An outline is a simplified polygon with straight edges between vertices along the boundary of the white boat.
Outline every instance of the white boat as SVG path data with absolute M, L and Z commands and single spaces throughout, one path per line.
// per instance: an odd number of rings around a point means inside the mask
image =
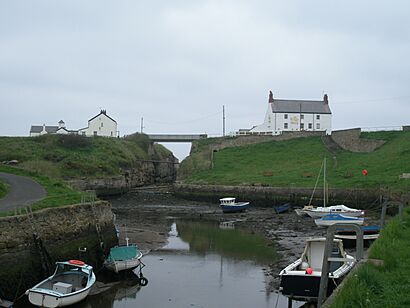
M 320 283 L 322 272 L 322 268 L 326 239 L 324 238 L 311 238 L 306 240 L 306 245 L 304 251 L 299 259 L 289 265 L 279 273 L 280 279 L 280 290 L 282 294 L 296 300 L 309 301 L 316 301 L 319 293 Z M 334 246 L 330 257 L 344 259 L 344 261 L 331 261 L 329 269 L 329 273 L 328 296 L 330 294 L 353 267 L 356 261 L 354 257 L 347 254 L 344 250 L 343 245 L 341 240 L 335 239 L 333 243 Z
M 298 215 L 302 214 L 306 214 L 313 218 L 319 218 L 332 213 L 345 215 L 343 216 L 358 217 L 364 215 L 364 211 L 362 210 L 346 207 L 348 206 L 342 205 L 326 206 L 327 201 L 328 197 L 327 189 L 326 176 L 326 157 L 323 161 L 322 165 L 317 178 L 316 183 L 311 196 L 309 203 L 309 205 L 304 207 L 303 209 L 299 211 Z M 323 168 L 323 207 L 314 207 L 311 205 L 312 199 L 316 189 L 319 178 L 320 177 L 322 168 Z
M 308 216 L 307 211 L 308 210 L 313 209 L 314 207 L 310 205 L 308 205 L 301 208 L 296 208 L 295 211 L 298 216 Z
M 61 307 L 71 305 L 79 302 L 86 298 L 96 280 L 92 267 L 79 260 L 71 260 L 64 262 L 57 262 L 54 274 L 25 292 L 30 302 L 34 305 L 44 307 Z
M 344 205 L 333 205 L 335 206 L 321 207 L 313 207 L 309 209 L 305 209 L 304 212 L 308 215 L 313 218 L 319 218 L 324 216 L 328 214 L 341 214 L 345 216 L 355 217 L 359 217 L 363 215 L 364 215 L 364 211 L 356 209 L 350 208 Z
M 330 226 L 338 223 L 362 225 L 364 221 L 364 218 L 352 217 L 339 214 L 328 214 L 320 218 L 315 219 L 315 223 L 317 226 L 324 227 Z
M 109 254 L 104 263 L 104 266 L 108 269 L 116 273 L 118 273 L 122 271 L 131 270 L 143 265 L 141 259 L 143 255 L 136 244 L 129 244 L 127 239 L 127 244 L 123 246 L 116 246 L 111 248 Z
M 249 208 L 249 202 L 236 202 L 236 198 L 230 197 L 225 197 L 227 198 L 222 198 L 218 201 L 220 201 L 220 205 L 224 213 L 241 212 Z

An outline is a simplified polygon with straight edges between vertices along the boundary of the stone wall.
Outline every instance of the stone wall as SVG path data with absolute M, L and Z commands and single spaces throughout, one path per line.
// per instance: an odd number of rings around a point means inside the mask
M 210 202 L 219 203 L 219 198 L 226 197 L 236 197 L 238 201 L 251 201 L 252 205 L 271 206 L 286 202 L 290 202 L 295 205 L 303 206 L 308 204 L 313 190 L 313 188 L 300 188 L 291 186 L 287 187 L 253 186 L 233 186 L 211 185 L 196 185 L 175 183 L 174 186 L 175 195 L 183 198 L 195 200 L 201 200 Z M 364 209 L 369 206 L 374 206 L 374 202 L 379 198 L 381 191 L 378 189 L 365 189 L 354 188 L 350 189 L 329 189 L 329 203 L 332 204 L 344 203 L 349 206 Z M 312 204 L 320 207 L 323 203 L 323 189 L 317 189 L 314 194 Z
M 348 151 L 355 152 L 364 152 L 366 153 L 374 151 L 386 142 L 382 140 L 373 140 L 360 138 L 361 132 L 361 128 L 353 128 L 355 129 L 350 129 L 334 131 L 332 132 L 331 137 L 340 147 Z
M 116 235 L 110 203 L 106 202 L 96 202 L 95 207 L 95 215 L 90 204 L 68 206 L 41 210 L 33 213 L 32 219 L 28 219 L 27 215 L 22 215 L 0 218 L 0 297 L 13 300 L 16 295 L 22 294 L 25 290 L 50 274 L 54 267 L 54 262 L 72 259 L 81 259 L 97 269 L 101 265 L 104 258 L 104 252 L 117 243 Z M 101 229 L 100 235 L 96 232 L 96 216 Z M 34 232 L 38 234 L 39 238 L 33 237 Z M 99 244 L 101 239 L 104 245 Z

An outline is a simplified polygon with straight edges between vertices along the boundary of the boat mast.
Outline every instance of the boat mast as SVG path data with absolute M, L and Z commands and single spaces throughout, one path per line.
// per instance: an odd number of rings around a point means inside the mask
M 324 158 L 324 174 L 323 172 L 324 176 L 324 192 L 323 197 L 324 203 L 324 207 L 326 207 L 326 158 Z

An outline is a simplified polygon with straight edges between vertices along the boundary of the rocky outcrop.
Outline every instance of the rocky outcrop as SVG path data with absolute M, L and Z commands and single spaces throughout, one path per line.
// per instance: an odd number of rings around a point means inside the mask
M 117 242 L 110 202 L 97 202 L 93 208 L 90 204 L 81 204 L 41 210 L 28 215 L 22 215 L 0 218 L 0 263 L 7 266 L 1 266 L 0 275 L 0 298 L 13 300 L 15 296 L 21 294 L 27 289 L 48 275 L 54 266 L 54 262 L 64 260 L 79 258 L 97 268 L 101 265 L 105 251 Z
M 177 171 L 178 161 L 173 155 L 167 157 L 160 160 L 152 160 L 140 161 L 138 166 L 134 168 L 122 171 L 121 175 L 101 178 L 85 178 L 66 181 L 75 189 L 84 191 L 87 190 L 95 190 L 98 196 L 120 194 L 128 191 L 133 188 L 148 185 L 156 184 L 171 183 L 175 181 Z

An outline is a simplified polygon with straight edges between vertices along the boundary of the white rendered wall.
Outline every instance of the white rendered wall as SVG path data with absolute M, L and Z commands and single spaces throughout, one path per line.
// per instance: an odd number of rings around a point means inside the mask
M 94 136 L 95 134 L 98 136 L 112 137 L 116 137 L 117 127 L 117 123 L 112 120 L 105 115 L 104 114 L 100 114 L 99 116 L 90 121 L 89 120 L 89 124 L 88 128 L 80 130 L 78 134 L 82 134 L 82 130 L 86 132 L 86 136 Z
M 305 125 L 302 130 L 309 131 L 326 131 L 326 134 L 331 134 L 331 114 L 327 114 L 283 113 L 273 113 L 270 104 L 266 113 L 264 123 L 253 128 L 250 132 L 263 133 L 271 133 L 275 135 L 279 134 L 283 131 L 300 131 L 301 123 Z M 302 115 L 303 119 L 300 119 Z M 319 119 L 316 117 L 319 116 Z

